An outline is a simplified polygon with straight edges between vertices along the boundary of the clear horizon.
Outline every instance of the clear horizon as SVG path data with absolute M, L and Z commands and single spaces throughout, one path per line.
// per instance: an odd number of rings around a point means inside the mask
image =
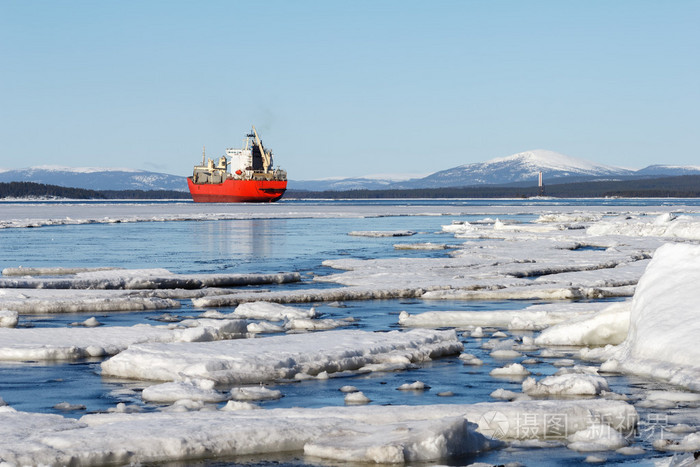
M 697 166 L 700 137 L 694 126 L 700 116 L 700 92 L 697 87 L 700 2 L 665 2 L 449 1 L 322 2 L 318 1 L 208 2 L 97 2 L 69 1 L 0 2 L 0 45 L 5 66 L 0 81 L 3 94 L 0 116 L 0 168 L 11 169 L 45 165 L 76 167 L 125 167 L 186 176 L 200 159 L 203 144 L 211 158 L 220 156 L 226 147 L 237 147 L 253 124 L 276 155 L 275 163 L 288 171 L 290 179 L 299 180 L 405 173 L 424 174 L 540 148 L 601 164 L 641 168 L 655 164 Z

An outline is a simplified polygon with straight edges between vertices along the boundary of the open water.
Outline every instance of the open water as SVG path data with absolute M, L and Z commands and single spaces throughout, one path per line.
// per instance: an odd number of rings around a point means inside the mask
M 107 223 L 0 229 L 0 268 L 23 266 L 162 268 L 178 273 L 266 273 L 298 271 L 306 278 L 332 272 L 321 264 L 323 260 L 347 257 L 365 259 L 396 256 L 439 257 L 446 255 L 445 251 L 395 250 L 392 245 L 404 242 L 460 243 L 449 234 L 441 233 L 441 227 L 455 220 L 476 221 L 485 216 L 393 216 L 392 211 L 398 206 L 424 206 L 427 213 L 432 205 L 481 206 L 486 210 L 494 201 L 475 200 L 295 201 L 280 201 L 292 207 L 299 204 L 327 205 L 336 209 L 372 203 L 384 206 L 386 217 L 360 218 L 289 218 L 164 222 Z M 465 352 L 474 354 L 486 363 L 482 366 L 465 366 L 455 357 L 440 359 L 409 371 L 290 383 L 278 386 L 285 396 L 280 400 L 261 402 L 262 407 L 315 407 L 344 404 L 339 387 L 353 384 L 377 404 L 456 404 L 493 401 L 488 394 L 498 388 L 520 391 L 520 380 L 497 379 L 487 375 L 491 369 L 505 364 L 491 358 L 478 339 L 465 339 Z M 87 413 L 105 411 L 119 403 L 142 405 L 145 410 L 157 410 L 159 406 L 142 403 L 139 392 L 145 383 L 114 380 L 101 377 L 98 359 L 66 363 L 0 363 L 0 397 L 17 410 L 60 414 L 77 418 Z M 403 309 L 412 314 L 430 310 L 470 310 L 519 309 L 536 303 L 531 301 L 485 302 L 398 300 L 375 300 L 315 304 L 325 317 L 336 318 L 354 317 L 357 321 L 351 326 L 367 330 L 385 330 L 398 328 L 398 315 Z M 128 326 L 140 323 L 158 324 L 164 314 L 176 317 L 197 317 L 203 310 L 194 308 L 189 300 L 183 300 L 181 308 L 175 310 L 131 313 L 96 313 L 21 316 L 20 326 L 49 327 L 65 326 L 94 316 L 106 326 Z M 677 204 L 700 206 L 700 200 L 512 200 L 496 202 L 513 208 L 511 214 L 498 216 L 527 223 L 537 216 L 528 212 L 528 206 L 570 206 L 582 210 L 587 206 L 667 206 Z M 560 447 L 551 449 L 503 450 L 487 453 L 475 459 L 456 459 L 445 462 L 458 465 L 475 461 L 497 463 L 517 461 L 529 465 L 579 464 L 587 456 Z M 659 384 L 631 377 L 615 376 L 609 378 L 610 389 L 621 394 L 632 394 Z M 306 464 L 304 458 L 291 456 L 204 462 L 209 465 L 255 464 Z M 375 238 L 348 236 L 348 232 L 357 230 L 411 230 L 418 233 L 411 237 Z M 638 443 L 647 448 L 648 457 L 632 459 L 608 452 L 608 463 L 651 464 L 653 456 L 660 457 L 641 436 Z M 430 391 L 413 392 L 397 391 L 397 386 L 418 380 L 431 385 Z M 63 412 L 52 407 L 61 402 L 85 405 L 85 410 Z M 558 370 L 546 361 L 534 367 L 535 375 L 548 375 Z M 279 289 L 324 286 L 306 279 L 300 283 L 274 286 Z M 562 349 L 562 355 L 575 358 L 575 349 Z M 453 397 L 441 397 L 436 394 L 447 391 L 454 393 Z M 34 208 L 32 203 L 26 203 L 28 211 Z

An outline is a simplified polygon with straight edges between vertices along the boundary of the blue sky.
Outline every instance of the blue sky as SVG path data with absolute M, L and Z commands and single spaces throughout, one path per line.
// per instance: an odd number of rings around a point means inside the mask
M 358 176 L 371 174 L 426 173 L 533 149 L 547 149 L 600 163 L 635 168 L 656 164 L 700 165 L 700 1 L 508 1 L 504 0 L 462 1 L 34 1 L 0 1 L 0 169 L 43 165 L 129 167 L 188 176 L 206 144 L 208 156 L 219 157 L 226 147 L 238 147 L 253 123 L 292 180 Z

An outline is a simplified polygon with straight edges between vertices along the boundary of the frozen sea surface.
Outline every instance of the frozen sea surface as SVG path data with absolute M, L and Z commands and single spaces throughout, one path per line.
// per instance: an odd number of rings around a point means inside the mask
M 193 455 L 199 445 L 166 456 L 152 445 L 143 446 L 141 459 L 220 465 L 284 463 L 311 465 L 385 461 L 463 465 L 475 462 L 559 465 L 604 459 L 619 464 L 653 464 L 700 449 L 696 440 L 700 417 L 692 353 L 654 363 L 644 353 L 635 358 L 636 341 L 625 342 L 631 320 L 635 335 L 651 332 L 656 346 L 664 346 L 664 335 L 652 333 L 659 325 L 645 318 L 662 308 L 687 329 L 687 334 L 670 332 L 681 355 L 696 322 L 688 312 L 698 308 L 694 293 L 676 294 L 684 306 L 674 309 L 658 299 L 685 285 L 672 266 L 694 256 L 693 250 L 670 252 L 656 267 L 656 282 L 665 279 L 668 287 L 633 300 L 653 305 L 632 304 L 636 285 L 658 248 L 666 243 L 691 247 L 698 241 L 698 200 L 449 200 L 357 202 L 283 202 L 270 205 L 195 205 L 191 203 L 87 203 L 69 202 L 3 203 L 0 215 L 0 267 L 14 287 L 0 290 L 0 323 L 0 375 L 0 397 L 7 404 L 0 459 L 30 449 L 20 435 L 31 426 L 52 430 L 74 420 L 95 431 L 75 431 L 75 440 L 52 438 L 52 448 L 78 455 L 81 438 L 110 437 L 107 452 L 130 443 L 111 423 L 138 434 L 140 423 L 184 426 L 170 441 L 201 431 L 197 417 L 256 408 L 247 414 L 264 430 L 268 411 L 293 428 L 288 432 L 279 427 L 264 449 L 258 440 L 229 450 L 216 435 L 201 439 L 211 454 Z M 270 368 L 268 338 L 285 338 L 297 353 L 273 364 L 284 371 L 282 377 L 258 378 L 275 397 L 237 401 L 235 383 L 211 363 L 159 382 L 156 377 L 110 377 L 103 364 L 112 357 L 138 362 L 160 346 L 189 355 L 188 346 L 210 357 L 230 339 L 259 341 L 261 368 Z M 439 352 L 413 339 L 410 352 L 403 341 L 370 346 L 357 336 L 414 329 L 452 332 L 455 340 Z M 172 279 L 261 275 L 298 274 L 299 280 L 215 287 Z M 534 434 L 536 401 L 547 401 L 546 414 L 575 424 L 562 433 Z M 314 346 L 316 332 L 337 332 L 338 353 L 323 365 L 299 363 L 322 359 L 329 344 Z M 573 404 L 611 404 L 607 412 L 589 420 Z M 609 420 L 613 413 L 634 414 L 637 430 L 630 432 Z M 258 313 L 233 313 L 238 303 L 261 301 L 285 303 L 278 308 L 251 303 Z M 345 408 L 348 387 L 363 395 L 369 404 Z M 408 420 L 399 421 L 382 407 L 415 407 Z M 323 425 L 300 409 L 317 409 L 339 421 Z M 679 364 L 679 386 L 662 368 Z M 506 436 L 494 435 L 506 423 L 517 430 Z M 462 443 L 435 444 L 436 439 L 462 439 Z M 357 415 L 354 422 L 342 421 L 346 410 Z M 72 284 L 75 288 L 46 289 L 52 284 Z M 463 416 L 479 427 L 459 423 L 454 416 Z M 681 275 L 693 278 L 692 260 Z M 434 422 L 421 407 L 442 415 Z M 32 412 L 59 418 L 31 419 Z M 327 436 L 342 428 L 353 435 Z M 477 412 L 485 402 L 494 410 Z M 374 430 L 393 435 L 376 438 Z M 139 285 L 137 291 L 119 284 Z

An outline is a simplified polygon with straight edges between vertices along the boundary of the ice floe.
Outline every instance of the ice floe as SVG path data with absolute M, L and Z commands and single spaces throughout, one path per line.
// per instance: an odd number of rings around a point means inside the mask
M 328 330 L 351 325 L 354 321 L 352 317 L 339 320 L 327 318 L 325 319 L 315 319 L 301 318 L 288 320 L 285 324 L 285 329 L 292 331 Z
M 191 380 L 165 383 L 146 387 L 142 392 L 142 399 L 148 402 L 173 403 L 179 400 L 193 400 L 207 402 L 220 402 L 226 400 L 227 396 L 216 390 L 212 381 L 208 380 Z
M 587 234 L 597 236 L 608 235 L 621 235 L 635 237 L 651 237 L 676 238 L 696 240 L 700 240 L 700 222 L 688 216 L 677 216 L 671 213 L 663 213 L 652 219 L 644 217 L 627 218 L 608 221 L 600 221 L 587 228 Z
M 177 324 L 156 326 L 143 324 L 126 327 L 118 326 L 91 328 L 83 327 L 59 328 L 18 328 L 14 329 L 0 328 L 0 361 L 61 360 L 73 360 L 90 357 L 102 357 L 116 354 L 126 349 L 133 344 L 149 342 L 187 342 L 208 341 L 245 336 L 247 321 L 238 319 L 222 320 L 185 320 Z
M 698 224 L 686 216 L 629 214 L 611 219 L 604 213 L 542 213 L 534 225 L 501 220 L 454 224 L 442 229 L 466 241 L 446 251 L 429 252 L 430 258 L 408 257 L 370 260 L 336 259 L 323 262 L 337 272 L 317 279 L 325 288 L 245 292 L 215 289 L 236 280 L 232 275 L 182 275 L 163 270 L 47 270 L 8 272 L 0 291 L 0 308 L 0 327 L 16 326 L 18 314 L 54 311 L 88 311 L 180 306 L 176 299 L 192 299 L 196 307 L 231 306 L 255 301 L 230 314 L 207 309 L 201 318 L 172 325 L 131 328 L 51 329 L 51 346 L 45 346 L 48 336 L 31 337 L 36 329 L 0 329 L 0 354 L 19 361 L 116 355 L 102 364 L 103 374 L 164 382 L 145 387 L 142 399 L 171 406 L 173 412 L 128 414 L 137 407 L 121 404 L 110 414 L 93 414 L 72 422 L 55 416 L 16 412 L 0 402 L 0 459 L 13 463 L 70 463 L 76 465 L 181 461 L 210 457 L 290 451 L 333 461 L 366 462 L 428 462 L 499 446 L 499 441 L 556 439 L 577 451 L 616 451 L 622 454 L 639 454 L 639 447 L 627 447 L 629 432 L 638 420 L 634 407 L 612 396 L 606 381 L 593 366 L 588 372 L 576 365 L 550 376 L 525 379 L 521 392 L 494 390 L 491 397 L 511 401 L 467 406 L 373 407 L 371 389 L 345 388 L 350 398 L 369 405 L 343 408 L 252 410 L 270 389 L 248 384 L 264 381 L 321 379 L 367 372 L 410 368 L 415 363 L 463 350 L 454 332 L 419 329 L 401 332 L 337 331 L 230 341 L 213 341 L 251 333 L 322 329 L 347 325 L 350 321 L 294 315 L 311 310 L 272 304 L 380 298 L 400 298 L 492 300 L 525 298 L 555 300 L 635 296 L 622 303 L 558 303 L 504 311 L 402 313 L 398 320 L 402 326 L 423 328 L 464 327 L 477 340 L 497 329 L 510 330 L 506 338 L 483 342 L 493 357 L 517 358 L 520 363 L 497 362 L 493 375 L 527 377 L 525 366 L 539 361 L 520 357 L 538 346 L 609 346 L 582 350 L 581 355 L 604 362 L 600 371 L 622 371 L 654 376 L 697 391 L 700 374 L 695 336 L 699 333 L 693 285 L 700 279 L 698 247 L 681 243 L 656 249 L 665 241 L 696 239 Z M 639 408 L 677 407 L 697 403 L 694 392 L 658 391 L 634 399 Z M 670 439 L 658 439 L 652 444 L 658 450 L 689 451 L 700 449 L 695 427 L 689 425 Z M 537 358 L 558 357 L 553 366 L 573 365 L 572 352 L 545 348 Z M 485 363 L 472 354 L 460 354 L 460 361 L 469 365 Z M 430 243 L 415 243 L 409 249 L 433 249 Z M 271 280 L 300 280 L 294 272 Z M 513 331 L 542 331 L 534 339 Z M 226 393 L 221 385 L 242 384 Z M 229 402 L 218 412 L 212 404 Z M 261 314 L 243 315 L 246 307 Z
M 617 401 L 518 401 L 507 403 L 498 402 L 467 405 L 391 406 L 384 407 L 362 406 L 305 409 L 240 410 L 231 402 L 221 411 L 172 411 L 156 413 L 128 413 L 90 414 L 76 420 L 53 415 L 18 412 L 11 409 L 0 412 L 0 458 L 11 464 L 37 464 L 84 465 L 127 464 L 193 460 L 228 456 L 296 452 L 315 458 L 351 462 L 427 462 L 484 451 L 501 445 L 501 440 L 565 438 L 595 427 L 609 426 L 621 432 L 629 432 L 636 423 L 637 415 L 632 405 Z M 532 424 L 524 427 L 521 420 L 529 420 Z
M 345 403 L 351 405 L 361 405 L 370 403 L 371 399 L 365 395 L 362 391 L 352 391 L 354 392 L 349 392 L 345 394 L 344 401 Z
M 72 290 L 20 289 L 0 289 L 0 307 L 23 314 L 42 314 L 111 311 L 137 311 L 180 308 L 180 302 L 174 299 L 145 296 L 138 292 L 119 290 Z
M 314 218 L 318 219 L 341 218 L 351 219 L 396 216 L 410 216 L 462 215 L 465 211 L 449 204 L 431 206 L 429 210 L 422 206 L 392 206 L 390 213 L 383 205 L 337 205 L 329 204 L 307 205 L 279 203 L 271 204 L 262 209 L 255 205 L 237 205 L 235 210 L 215 204 L 205 205 L 188 202 L 180 203 L 170 203 L 164 211 L 162 203 L 64 203 L 37 202 L 30 204 L 4 204 L 0 214 L 0 228 L 22 228 L 47 226 L 147 222 L 207 221 L 217 220 Z M 501 210 L 505 212 L 509 209 L 505 207 Z
M 502 328 L 514 330 L 536 330 L 546 328 L 553 325 L 581 317 L 592 316 L 605 305 L 591 303 L 585 304 L 571 303 L 573 304 L 541 305 L 534 305 L 521 310 L 484 311 L 434 311 L 411 315 L 404 311 L 399 314 L 399 324 L 411 327 L 426 327 L 431 328 L 448 327 L 465 328 L 470 326 Z
M 552 375 L 537 381 L 532 377 L 528 377 L 522 384 L 523 392 L 531 396 L 551 396 L 556 395 L 561 396 L 582 395 L 593 396 L 598 395 L 603 391 L 609 390 L 608 382 L 603 377 L 589 374 L 567 373 L 566 374 Z
M 164 269 L 134 269 L 130 270 L 118 269 L 105 269 L 100 271 L 78 272 L 68 277 L 55 278 L 51 277 L 34 277 L 8 278 L 0 277 L 0 288 L 17 288 L 28 289 L 32 288 L 55 289 L 123 289 L 137 290 L 146 289 L 196 289 L 206 287 L 224 287 L 248 285 L 275 284 L 300 281 L 300 273 L 254 274 L 176 274 Z
M 512 363 L 500 368 L 495 368 L 488 373 L 492 376 L 519 377 L 524 377 L 532 373 L 524 367 L 519 363 Z
M 233 313 L 233 317 L 264 320 L 273 321 L 279 321 L 293 319 L 308 318 L 312 318 L 316 317 L 316 312 L 314 308 L 306 310 L 269 302 L 252 302 L 248 303 L 243 303 L 237 306 Z
M 74 275 L 78 273 L 82 273 L 118 269 L 122 268 L 106 267 L 89 268 L 75 267 L 21 267 L 9 267 L 2 270 L 2 276 L 46 276 L 69 275 Z
M 430 386 L 421 381 L 416 381 L 412 383 L 405 383 L 398 387 L 397 390 L 406 391 L 421 391 L 430 389 Z
M 376 237 L 397 237 L 412 236 L 416 234 L 416 232 L 408 230 L 396 230 L 392 231 L 352 231 L 347 234 L 351 236 Z
M 263 386 L 249 386 L 247 387 L 240 387 L 234 388 L 230 391 L 232 399 L 238 401 L 251 401 L 274 400 L 278 399 L 282 397 L 282 391 L 270 389 Z
M 299 273 L 257 274 L 175 274 L 163 269 L 69 268 L 15 268 L 29 272 L 50 272 L 59 273 L 60 277 L 52 276 L 48 277 L 24 275 L 20 276 L 0 277 L 0 308 L 26 314 L 65 313 L 107 311 L 138 311 L 176 308 L 180 307 L 179 299 L 184 299 L 230 293 L 230 289 L 217 288 L 248 285 L 277 284 L 300 281 Z M 11 322 L 7 318 L 2 322 Z
M 627 446 L 629 441 L 619 432 L 610 426 L 605 424 L 593 424 L 585 429 L 577 432 L 571 435 L 567 438 L 569 442 L 568 447 L 573 450 L 580 451 L 598 451 L 615 450 Z
M 176 381 L 185 378 L 205 378 L 221 383 L 232 383 L 236 384 L 295 379 L 318 375 L 322 372 L 335 373 L 350 371 L 370 371 L 387 368 L 405 368 L 413 363 L 425 361 L 441 356 L 459 353 L 463 348 L 454 331 L 430 331 L 418 329 L 406 332 L 327 331 L 316 333 L 311 340 L 305 335 L 294 334 L 253 339 L 199 343 L 192 343 L 185 345 L 159 343 L 134 345 L 101 364 L 103 374 L 128 378 L 149 380 Z
M 445 244 L 439 244 L 427 242 L 421 243 L 403 243 L 394 245 L 394 249 L 399 250 L 444 250 L 450 248 L 456 248 L 455 246 L 451 247 Z
M 85 410 L 86 406 L 82 404 L 72 404 L 68 402 L 62 402 L 57 404 L 56 404 L 52 407 L 54 408 L 65 412 L 74 411 Z
M 13 328 L 17 325 L 18 321 L 18 315 L 17 311 L 9 310 L 0 310 L 0 327 Z
M 655 449 L 663 451 L 674 451 L 691 452 L 700 450 L 700 432 L 696 432 L 687 435 L 678 440 L 674 440 L 665 438 L 657 439 L 652 442 Z M 697 459 L 692 459 L 693 463 L 687 465 L 696 465 Z
M 590 358 L 609 359 L 602 368 L 608 371 L 624 371 L 658 378 L 700 392 L 700 348 L 697 344 L 697 337 L 700 333 L 700 305 L 695 288 L 700 280 L 700 246 L 685 244 L 667 244 L 657 250 L 639 283 L 631 305 L 629 317 L 629 331 L 625 339 L 620 345 L 605 349 L 594 349 L 583 354 Z
M 628 333 L 631 302 L 624 302 L 611 305 L 599 312 L 576 316 L 566 322 L 556 323 L 542 332 L 534 341 L 539 345 L 569 345 L 590 346 L 614 344 L 618 344 L 624 341 Z

